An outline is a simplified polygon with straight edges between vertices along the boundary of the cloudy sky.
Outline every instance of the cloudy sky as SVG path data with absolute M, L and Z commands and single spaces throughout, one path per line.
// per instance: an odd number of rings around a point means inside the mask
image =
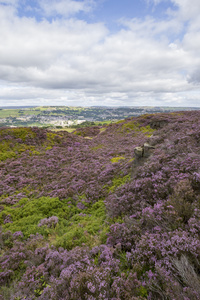
M 187 106 L 200 107 L 200 0 L 195 0 L 0 0 L 0 106 L 39 105 L 78 105 L 87 106 L 98 105 L 121 106 L 147 105 L 152 106 Z

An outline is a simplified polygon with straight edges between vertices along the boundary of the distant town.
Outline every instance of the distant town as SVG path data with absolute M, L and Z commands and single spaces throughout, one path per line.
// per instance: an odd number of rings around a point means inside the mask
M 124 119 L 130 117 L 135 117 L 140 115 L 147 114 L 165 112 L 181 111 L 192 110 L 200 110 L 200 108 L 180 107 L 135 107 L 96 107 L 79 107 L 57 106 L 44 106 L 40 107 L 0 107 L 0 127 L 31 127 L 36 126 L 40 127 L 61 128 L 77 126 L 85 122 L 90 122 L 96 124 L 102 125 L 102 123 Z

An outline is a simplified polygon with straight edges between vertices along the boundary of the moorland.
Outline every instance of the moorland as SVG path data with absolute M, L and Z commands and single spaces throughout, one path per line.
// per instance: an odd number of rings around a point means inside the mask
M 110 299 L 114 300 L 173 299 L 181 300 L 200 299 L 200 111 L 180 111 L 171 113 L 147 114 L 141 116 L 128 118 L 114 123 L 78 128 L 71 133 L 62 130 L 55 132 L 43 128 L 33 127 L 0 128 L 0 299 L 4 300 L 53 300 Z

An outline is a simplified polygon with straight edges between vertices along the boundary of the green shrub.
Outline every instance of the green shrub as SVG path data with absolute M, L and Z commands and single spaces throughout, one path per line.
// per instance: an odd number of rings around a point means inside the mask
M 31 200 L 27 198 L 23 198 L 16 204 L 11 207 L 7 206 L 4 206 L 4 210 L 0 212 L 0 222 L 4 231 L 10 230 L 13 233 L 17 231 L 22 231 L 25 239 L 27 238 L 32 234 L 38 233 L 49 239 L 53 243 L 57 246 L 61 246 L 65 248 L 70 249 L 76 246 L 81 246 L 83 242 L 90 246 L 99 244 L 107 238 L 106 234 L 109 230 L 109 226 L 105 222 L 106 216 L 104 200 L 100 200 L 92 205 L 85 202 L 85 210 L 78 209 L 75 202 L 73 205 L 69 199 L 59 200 L 58 198 L 42 197 L 40 198 Z M 38 226 L 41 220 L 52 216 L 57 216 L 59 221 L 55 226 L 49 227 L 46 225 Z M 9 217 L 9 223 L 4 224 L 5 219 Z M 82 199 L 83 205 L 84 203 L 84 199 Z
M 117 188 L 123 185 L 130 180 L 130 175 L 126 175 L 126 176 L 114 178 L 112 181 L 112 185 L 113 186 L 109 187 L 109 192 L 114 192 L 116 189 Z
M 91 247 L 100 244 L 107 239 L 107 234 L 109 230 L 109 226 L 105 222 L 106 218 L 105 205 L 102 199 L 98 201 L 91 206 L 85 209 L 82 214 L 79 213 L 74 215 L 69 219 L 67 223 L 67 227 L 65 229 L 65 233 L 63 230 L 60 237 L 59 234 L 54 244 L 58 247 L 63 247 L 69 249 L 71 249 L 76 246 L 82 246 L 83 243 Z

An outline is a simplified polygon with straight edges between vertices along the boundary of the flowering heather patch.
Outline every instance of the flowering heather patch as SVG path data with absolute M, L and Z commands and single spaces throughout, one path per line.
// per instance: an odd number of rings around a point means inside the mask
M 200 111 L 165 114 L 146 115 L 117 122 L 102 128 L 98 126 L 77 130 L 75 134 L 62 131 L 55 133 L 39 128 L 0 128 L 0 269 L 0 299 L 10 300 L 35 299 L 47 300 L 82 299 L 110 299 L 114 300 L 137 299 L 166 299 L 173 300 L 200 299 Z M 154 147 L 149 156 L 141 159 L 134 155 L 134 147 L 142 147 L 146 142 Z
M 58 218 L 57 216 L 53 216 L 51 217 L 42 219 L 38 225 L 39 227 L 42 226 L 46 225 L 48 227 L 55 227 L 58 222 Z
M 99 126 L 91 126 L 93 127 L 88 127 L 80 128 L 76 129 L 73 133 L 80 136 L 85 137 L 93 137 L 99 134 L 100 132 L 101 127 Z

